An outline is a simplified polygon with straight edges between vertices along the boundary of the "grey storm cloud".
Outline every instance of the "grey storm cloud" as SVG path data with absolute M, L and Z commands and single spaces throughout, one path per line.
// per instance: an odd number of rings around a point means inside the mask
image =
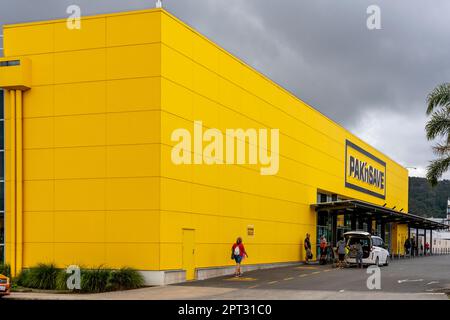
M 421 168 L 415 173 L 422 176 L 428 161 L 433 158 L 429 143 L 424 139 L 425 109 L 425 100 L 428 93 L 439 83 L 450 81 L 450 18 L 450 0 L 435 0 L 431 2 L 420 0 L 243 0 L 163 0 L 164 7 L 220 45 L 263 73 L 329 117 L 348 128 L 402 164 Z M 74 3 L 81 7 L 83 15 L 149 8 L 154 7 L 156 0 L 0 0 L 0 24 L 66 17 L 66 7 Z M 369 30 L 366 25 L 368 5 L 378 5 L 381 10 L 381 30 Z

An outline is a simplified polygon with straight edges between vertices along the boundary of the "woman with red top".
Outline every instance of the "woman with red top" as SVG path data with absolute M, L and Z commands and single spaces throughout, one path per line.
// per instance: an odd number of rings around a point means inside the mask
M 235 277 L 239 277 L 242 276 L 241 268 L 240 268 L 242 260 L 246 257 L 248 258 L 248 256 L 245 250 L 244 246 L 242 242 L 242 238 L 238 237 L 236 241 L 237 242 L 233 244 L 232 249 L 232 259 L 234 259 L 236 263 Z

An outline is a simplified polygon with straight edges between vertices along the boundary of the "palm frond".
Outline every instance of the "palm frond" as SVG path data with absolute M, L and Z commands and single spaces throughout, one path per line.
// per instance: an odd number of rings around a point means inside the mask
M 442 177 L 443 173 L 445 173 L 448 169 L 450 165 L 450 157 L 444 157 L 446 158 L 441 158 L 431 161 L 430 165 L 427 168 L 427 172 L 426 176 L 428 180 L 431 184 L 432 186 L 436 186 L 438 183 L 438 179 Z
M 442 107 L 450 107 L 450 83 L 443 83 L 435 88 L 428 96 L 427 99 L 427 115 L 431 114 L 433 110 L 437 107 L 441 106 Z
M 432 147 L 434 153 L 439 156 L 441 157 L 444 156 L 450 156 L 450 145 L 447 141 L 447 143 L 438 143 Z
M 428 140 L 432 140 L 438 136 L 447 136 L 450 132 L 450 114 L 447 109 L 443 109 L 434 112 L 431 117 L 431 118 L 427 123 L 425 128 L 426 130 L 426 135 Z

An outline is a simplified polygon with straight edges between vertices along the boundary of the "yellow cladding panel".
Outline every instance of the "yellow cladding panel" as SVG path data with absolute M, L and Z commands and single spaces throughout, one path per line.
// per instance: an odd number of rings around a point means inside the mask
M 106 76 L 106 69 L 105 65 L 106 55 L 106 49 L 89 49 L 91 50 L 72 51 L 55 53 L 54 57 L 55 75 L 55 83 L 59 84 L 66 83 L 105 80 Z
M 155 44 L 147 44 L 132 46 L 124 46 L 107 48 L 107 57 L 106 61 L 107 69 L 107 75 L 108 79 L 116 79 L 131 78 L 144 77 L 159 76 L 161 73 L 161 67 L 160 63 L 161 57 L 161 45 L 157 43 Z M 128 94 L 137 94 L 132 91 Z
M 102 146 L 103 147 L 83 147 L 61 148 L 54 149 L 54 173 L 55 179 L 72 179 L 95 178 L 106 178 L 106 147 Z
M 218 76 L 202 66 L 194 65 L 193 80 L 193 90 L 199 94 L 212 100 L 217 101 L 218 97 L 219 89 L 219 78 Z
M 50 180 L 54 178 L 54 149 L 30 149 L 28 150 L 24 150 L 24 168 L 23 172 L 25 180 Z
M 160 239 L 159 234 L 159 223 L 160 219 L 159 215 L 159 211 L 144 210 L 142 211 L 107 211 L 106 216 L 106 236 L 105 238 L 106 242 L 117 243 L 158 243 Z
M 105 211 L 93 211 L 71 212 L 60 212 L 56 211 L 54 215 L 54 223 L 55 227 L 54 236 L 54 242 L 61 243 L 104 243 L 105 239 Z
M 41 25 L 36 25 L 13 27 L 4 26 L 4 39 L 5 57 L 12 56 L 46 53 L 53 52 L 54 48 L 54 39 L 53 24 L 39 24 Z
M 70 29 L 68 26 L 66 21 L 57 23 L 54 24 L 55 40 L 55 51 L 65 51 L 87 49 L 104 47 L 106 42 L 105 36 L 106 28 L 104 18 L 99 18 L 95 19 L 80 19 L 80 29 Z
M 141 111 L 150 110 L 156 110 L 161 108 L 161 78 L 157 77 L 151 78 L 143 78 L 119 80 L 112 80 L 107 82 L 107 112 L 113 112 Z M 132 94 L 125 94 L 128 92 L 132 92 Z M 137 91 L 140 94 L 136 94 Z
M 24 243 L 52 243 L 54 240 L 54 212 L 24 212 Z
M 35 266 L 39 263 L 54 263 L 55 261 L 54 248 L 54 244 L 50 242 L 38 242 L 36 243 L 24 243 L 23 251 L 24 253 L 23 260 L 24 268 Z
M 219 72 L 219 52 L 213 44 L 207 40 L 201 37 L 194 36 L 192 37 L 193 47 L 193 53 L 192 58 L 196 61 L 201 64 L 205 67 L 215 72 Z
M 161 242 L 164 243 L 177 243 L 177 244 L 182 242 L 182 232 L 183 228 L 187 228 L 194 229 L 193 220 L 193 215 L 188 213 L 184 212 L 169 211 L 163 210 L 160 217 L 160 226 Z
M 172 179 L 165 178 L 161 178 L 161 210 L 174 211 L 191 212 L 192 204 L 192 184 Z
M 54 86 L 54 102 L 55 106 L 54 111 L 55 116 L 70 115 L 76 115 L 98 113 L 106 113 L 106 82 L 89 82 L 87 83 L 63 84 Z
M 32 62 L 31 64 L 32 84 L 33 87 L 41 85 L 50 85 L 54 83 L 55 67 L 55 61 L 54 54 L 53 53 L 49 54 L 43 54 L 28 56 Z
M 124 266 L 131 266 L 139 270 L 160 270 L 160 245 L 156 243 L 110 243 L 106 245 L 106 257 L 105 264 L 113 268 L 120 268 Z
M 107 114 L 107 145 L 130 144 L 137 144 L 160 143 L 160 130 L 161 116 L 159 111 L 141 111 L 139 112 L 134 112 L 112 113 Z
M 160 265 L 162 270 L 175 270 L 182 269 L 182 252 L 183 248 L 181 243 L 161 243 L 160 248 L 161 252 L 165 253 L 166 252 L 170 252 L 170 255 L 166 254 L 161 254 L 160 259 Z
M 107 34 L 107 46 L 117 46 L 137 44 L 160 42 L 161 38 L 161 15 L 157 12 L 148 12 L 150 13 L 134 14 L 127 14 L 109 17 L 106 18 Z
M 161 150 L 160 152 L 161 144 L 146 144 L 144 145 L 134 145 L 112 146 L 107 146 L 106 161 L 107 177 L 144 177 L 159 176 L 160 174 Z
M 408 237 L 408 228 L 406 224 L 401 225 L 397 224 L 393 224 L 392 231 L 392 249 L 391 253 L 394 254 L 403 254 L 405 253 L 404 244 L 406 240 Z
M 50 86 L 43 86 L 35 87 L 31 90 L 24 92 L 24 96 L 23 113 L 24 118 L 41 117 L 52 117 L 54 114 L 54 104 L 53 102 L 54 86 L 48 85 Z M 26 103 L 30 101 L 31 103 Z
M 50 212 L 54 210 L 54 188 L 55 188 L 53 180 L 39 180 L 35 181 L 24 181 L 24 212 L 31 211 L 45 211 Z
M 54 146 L 54 118 L 30 118 L 23 120 L 24 134 L 24 148 L 50 148 Z
M 161 41 L 168 46 L 174 48 L 182 53 L 188 57 L 192 57 L 193 53 L 193 39 L 194 33 L 178 21 L 174 19 L 169 15 L 164 12 L 161 16 L 161 28 L 162 32 L 161 37 Z
M 163 110 L 164 110 L 177 115 L 185 119 L 193 120 L 193 102 L 194 94 L 190 90 L 167 79 L 161 77 L 161 95 L 164 95 L 164 99 L 161 106 Z
M 111 178 L 107 179 L 106 192 L 106 210 L 150 210 L 159 209 L 160 205 L 160 178 L 154 177 L 144 177 L 142 178 Z
M 95 115 L 85 115 L 73 116 L 55 117 L 54 122 L 55 120 L 55 147 L 90 146 L 106 145 L 106 118 L 105 114 L 97 114 Z
M 188 166 L 184 166 L 176 165 L 172 162 L 171 158 L 172 152 L 172 147 L 164 144 L 161 144 L 161 157 L 160 174 L 163 176 L 181 180 L 186 181 L 192 181 L 193 173 Z
M 59 211 L 88 211 L 105 210 L 105 187 L 106 181 L 103 179 L 74 179 L 72 180 L 55 180 L 54 184 L 55 190 L 55 195 L 54 210 Z
M 106 265 L 105 252 L 105 243 L 79 243 L 55 242 L 54 245 L 54 255 L 57 266 L 62 268 L 66 268 L 71 265 L 77 265 L 82 267 L 93 268 Z
M 194 64 L 192 60 L 179 52 L 163 44 L 161 47 L 161 73 L 163 77 L 168 79 L 174 82 L 187 88 L 192 90 L 193 80 Z

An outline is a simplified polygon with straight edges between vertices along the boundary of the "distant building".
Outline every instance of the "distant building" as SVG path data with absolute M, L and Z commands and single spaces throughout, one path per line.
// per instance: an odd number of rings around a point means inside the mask
M 450 231 L 446 230 L 437 230 L 433 231 L 433 253 L 450 253 Z M 447 201 L 446 218 L 430 218 L 430 220 L 440 223 L 450 225 L 450 200 Z

